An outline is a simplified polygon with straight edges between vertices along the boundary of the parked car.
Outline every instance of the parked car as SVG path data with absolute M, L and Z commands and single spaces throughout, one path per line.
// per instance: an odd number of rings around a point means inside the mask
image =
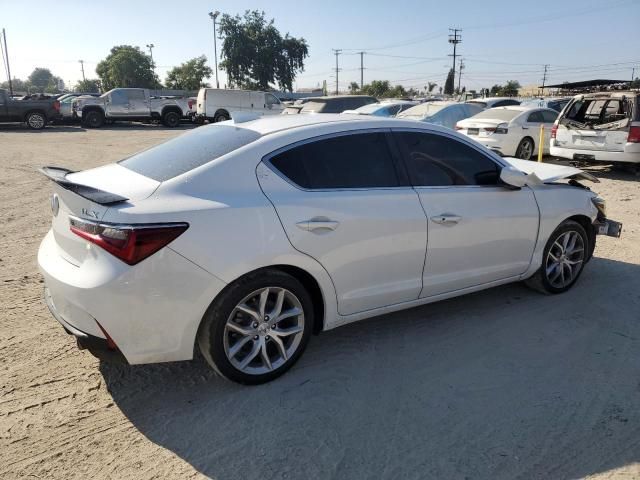
M 379 103 L 373 103 L 365 105 L 354 110 L 345 110 L 343 113 L 357 114 L 362 115 L 372 115 L 386 117 L 394 117 L 399 113 L 412 107 L 418 105 L 418 102 L 402 100 L 390 100 L 386 101 L 382 101 Z
M 474 115 L 482 111 L 483 107 L 475 104 L 438 101 L 423 103 L 398 113 L 397 118 L 411 119 L 443 126 L 451 129 L 455 128 L 457 122 Z
M 568 104 L 572 97 L 553 97 L 549 98 L 546 98 L 539 98 L 529 99 L 522 102 L 520 105 L 530 107 L 549 108 L 558 112 L 561 112 L 564 107 Z
M 232 118 L 234 112 L 249 112 L 262 115 L 274 115 L 281 114 L 284 107 L 278 98 L 269 92 L 223 89 L 203 88 L 198 92 L 197 105 L 196 121 L 202 123 L 206 120 L 212 122 L 226 121 Z
M 579 95 L 574 97 L 559 116 L 551 133 L 551 154 L 563 158 L 580 161 L 634 164 L 640 167 L 640 94 L 636 92 L 611 91 L 607 92 Z
M 306 100 L 298 111 L 294 111 L 295 108 L 287 109 L 286 114 L 305 113 L 341 113 L 347 110 L 354 110 L 368 104 L 378 103 L 378 100 L 374 97 L 363 95 L 339 95 L 335 96 L 313 97 Z
M 57 98 L 60 103 L 60 115 L 62 120 L 70 121 L 77 118 L 73 109 L 73 104 L 76 99 L 80 97 L 98 97 L 101 95 L 98 93 L 71 93 L 60 96 L 62 97 Z
M 484 108 L 491 108 L 507 106 L 515 106 L 521 103 L 519 100 L 513 98 L 507 97 L 487 97 L 483 98 L 469 99 L 467 103 L 479 104 Z
M 115 88 L 98 97 L 78 97 L 73 103 L 73 108 L 76 114 L 80 118 L 83 125 L 90 128 L 99 128 L 107 121 L 145 121 L 158 120 L 168 127 L 178 127 L 182 118 L 188 117 L 189 106 L 187 98 L 169 98 L 153 97 L 148 89 L 134 88 Z
M 454 131 L 426 123 L 377 117 L 330 115 L 267 116 L 253 121 L 216 123 L 196 129 L 119 162 L 76 173 L 60 168 L 42 169 L 53 182 L 52 228 L 41 243 L 37 259 L 45 281 L 45 299 L 54 317 L 84 345 L 100 355 L 118 356 L 133 364 L 192 359 L 196 345 L 208 363 L 225 378 L 252 385 L 275 379 L 293 365 L 303 352 L 311 334 L 370 317 L 521 280 L 547 293 L 563 293 L 573 286 L 592 255 L 597 233 L 618 236 L 621 225 L 606 218 L 604 201 L 575 180 L 598 180 L 574 167 L 504 159 Z
M 549 154 L 549 142 L 552 127 L 558 115 L 557 111 L 545 108 L 531 108 L 520 106 L 507 106 L 488 109 L 457 123 L 456 128 L 459 132 L 472 138 L 488 148 L 502 155 L 515 157 L 529 161 L 537 152 L 539 148 L 539 139 L 540 125 L 544 125 L 544 134 L 543 154 Z
M 7 90 L 0 89 L 0 123 L 13 122 L 24 122 L 28 128 L 37 130 L 42 129 L 51 121 L 58 119 L 60 116 L 60 103 L 56 100 L 51 98 L 41 99 L 34 99 L 16 100 L 12 98 Z

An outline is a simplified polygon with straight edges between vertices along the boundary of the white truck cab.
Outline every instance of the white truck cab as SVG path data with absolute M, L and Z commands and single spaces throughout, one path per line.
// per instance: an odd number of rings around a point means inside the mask
M 284 109 L 284 107 L 278 98 L 272 93 L 257 91 L 205 88 L 201 88 L 197 97 L 197 107 L 196 120 L 200 122 L 207 120 L 211 122 L 217 122 L 231 119 L 234 111 L 241 112 L 250 112 L 262 115 L 274 115 L 281 114 Z

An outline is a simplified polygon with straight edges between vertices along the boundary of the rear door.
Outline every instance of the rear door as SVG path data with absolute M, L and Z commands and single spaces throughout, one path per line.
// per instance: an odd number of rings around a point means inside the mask
M 296 249 L 316 259 L 327 270 L 336 288 L 339 314 L 345 315 L 418 299 L 422 286 L 422 274 L 427 242 L 427 223 L 416 192 L 407 185 L 389 148 L 387 134 L 382 131 L 358 131 L 316 138 L 276 153 L 259 166 L 258 175 L 262 189 L 274 205 L 289 239 Z
M 129 115 L 133 117 L 145 117 L 150 116 L 150 102 L 145 91 L 142 89 L 132 89 L 127 91 L 128 96 L 129 100 Z M 157 101 L 159 105 L 163 101 L 158 99 Z
M 525 114 L 526 116 L 523 123 L 523 129 L 529 131 L 524 134 L 534 139 L 534 143 L 536 146 L 535 151 L 539 150 L 540 126 L 544 125 L 543 140 L 543 152 L 548 153 L 549 149 L 550 135 L 551 129 L 557 116 L 545 110 L 534 110 Z
M 5 121 L 9 120 L 8 119 L 8 114 L 7 116 L 8 108 L 8 96 L 5 91 L 0 91 L 0 120 Z
M 428 297 L 515 277 L 525 272 L 529 266 L 537 237 L 539 212 L 531 189 L 509 190 L 498 184 L 500 165 L 477 148 L 447 135 L 415 131 L 393 131 L 407 166 L 411 182 L 418 193 L 427 218 L 429 237 L 421 297 Z

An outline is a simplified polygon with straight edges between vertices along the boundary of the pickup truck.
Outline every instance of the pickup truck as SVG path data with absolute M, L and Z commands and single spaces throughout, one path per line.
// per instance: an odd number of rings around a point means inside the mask
M 23 100 L 16 100 L 12 99 L 7 90 L 0 89 L 0 122 L 25 122 L 28 127 L 35 130 L 44 129 L 47 123 L 60 117 L 60 103 L 54 99 L 41 99 L 35 100 L 31 99 Z
M 190 116 L 190 100 L 186 98 L 174 98 L 152 97 L 148 89 L 132 88 L 115 88 L 98 97 L 78 97 L 73 104 L 73 111 L 81 120 L 83 126 L 91 128 L 99 128 L 107 121 L 143 121 L 158 120 L 168 127 L 177 127 L 181 119 Z

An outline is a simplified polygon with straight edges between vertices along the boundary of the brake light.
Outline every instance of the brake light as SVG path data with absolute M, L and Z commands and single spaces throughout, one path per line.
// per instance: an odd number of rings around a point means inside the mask
M 192 99 L 189 99 L 188 102 L 188 108 L 191 110 L 193 106 L 194 102 Z
M 554 125 L 552 126 L 550 135 L 551 139 L 555 139 L 557 134 L 558 125 L 554 123 Z
M 627 137 L 627 142 L 632 143 L 640 143 L 640 123 L 634 122 L 631 126 L 629 130 L 628 139 Z
M 73 217 L 70 217 L 70 230 L 77 235 L 98 246 L 130 265 L 134 265 L 152 255 L 167 245 L 189 228 L 187 223 L 149 224 L 128 225 L 110 224 L 101 224 Z
M 60 110 L 60 102 L 57 100 L 56 99 L 53 103 L 53 107 L 58 113 Z

